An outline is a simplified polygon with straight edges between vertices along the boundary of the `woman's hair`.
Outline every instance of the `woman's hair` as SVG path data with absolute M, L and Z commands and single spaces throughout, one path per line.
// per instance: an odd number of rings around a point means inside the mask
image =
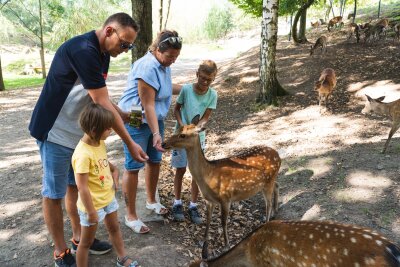
M 121 12 L 122 13 L 116 13 L 107 18 L 103 25 L 103 28 L 112 23 L 115 22 L 121 26 L 125 28 L 125 27 L 129 27 L 133 29 L 137 32 L 139 32 L 140 28 L 139 26 L 133 18 L 129 15 L 125 13 Z
M 93 103 L 89 103 L 84 109 L 80 115 L 79 121 L 82 129 L 90 138 L 96 141 L 100 141 L 100 139 L 104 131 L 112 127 L 114 119 L 114 116 L 112 112 L 102 107 L 101 105 Z
M 218 73 L 217 72 L 217 66 L 215 62 L 211 60 L 205 60 L 199 65 L 198 72 L 204 72 L 209 75 Z
M 177 32 L 172 30 L 163 30 L 157 34 L 157 36 L 149 48 L 150 52 L 154 52 L 158 47 L 161 52 L 162 53 L 169 49 L 176 49 L 180 50 L 182 47 L 182 38 L 180 37 L 179 36 Z

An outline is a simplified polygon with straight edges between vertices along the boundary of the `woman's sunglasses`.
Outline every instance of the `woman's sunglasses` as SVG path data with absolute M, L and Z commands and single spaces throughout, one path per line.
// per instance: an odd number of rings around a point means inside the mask
M 170 37 L 169 37 L 160 42 L 159 45 L 165 42 L 167 42 L 171 44 L 172 45 L 177 44 L 181 44 L 182 42 L 182 38 L 178 36 L 179 37 L 172 36 Z

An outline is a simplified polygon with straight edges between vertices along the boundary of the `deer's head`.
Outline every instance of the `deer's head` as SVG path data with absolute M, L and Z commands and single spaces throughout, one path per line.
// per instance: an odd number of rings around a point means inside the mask
M 384 100 L 385 96 L 380 97 L 376 99 L 374 99 L 367 95 L 365 95 L 367 100 L 366 101 L 365 106 L 361 112 L 363 114 L 373 113 L 373 112 L 378 110 L 379 108 L 383 103 L 382 101 Z
M 205 129 L 200 125 L 198 125 L 200 115 L 196 115 L 193 119 L 190 125 L 185 125 L 177 130 L 177 132 L 167 139 L 165 141 L 161 146 L 165 149 L 184 148 L 193 147 L 199 139 L 199 132 L 203 131 Z

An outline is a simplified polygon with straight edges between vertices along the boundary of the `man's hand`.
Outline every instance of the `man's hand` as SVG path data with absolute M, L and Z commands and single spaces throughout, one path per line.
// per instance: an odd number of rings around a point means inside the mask
M 131 142 L 129 146 L 128 144 L 128 148 L 131 155 L 136 161 L 140 162 L 144 162 L 148 160 L 149 159 L 147 155 L 137 143 Z

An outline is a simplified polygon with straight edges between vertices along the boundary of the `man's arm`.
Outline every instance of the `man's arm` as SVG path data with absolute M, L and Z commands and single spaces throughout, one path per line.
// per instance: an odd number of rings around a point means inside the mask
M 99 104 L 110 111 L 114 114 L 114 118 L 113 129 L 117 133 L 127 146 L 130 153 L 134 159 L 140 162 L 145 162 L 149 158 L 139 145 L 134 142 L 124 126 L 124 124 L 118 112 L 112 103 L 109 98 L 107 87 L 103 87 L 98 89 L 89 89 L 88 92 L 94 103 Z

